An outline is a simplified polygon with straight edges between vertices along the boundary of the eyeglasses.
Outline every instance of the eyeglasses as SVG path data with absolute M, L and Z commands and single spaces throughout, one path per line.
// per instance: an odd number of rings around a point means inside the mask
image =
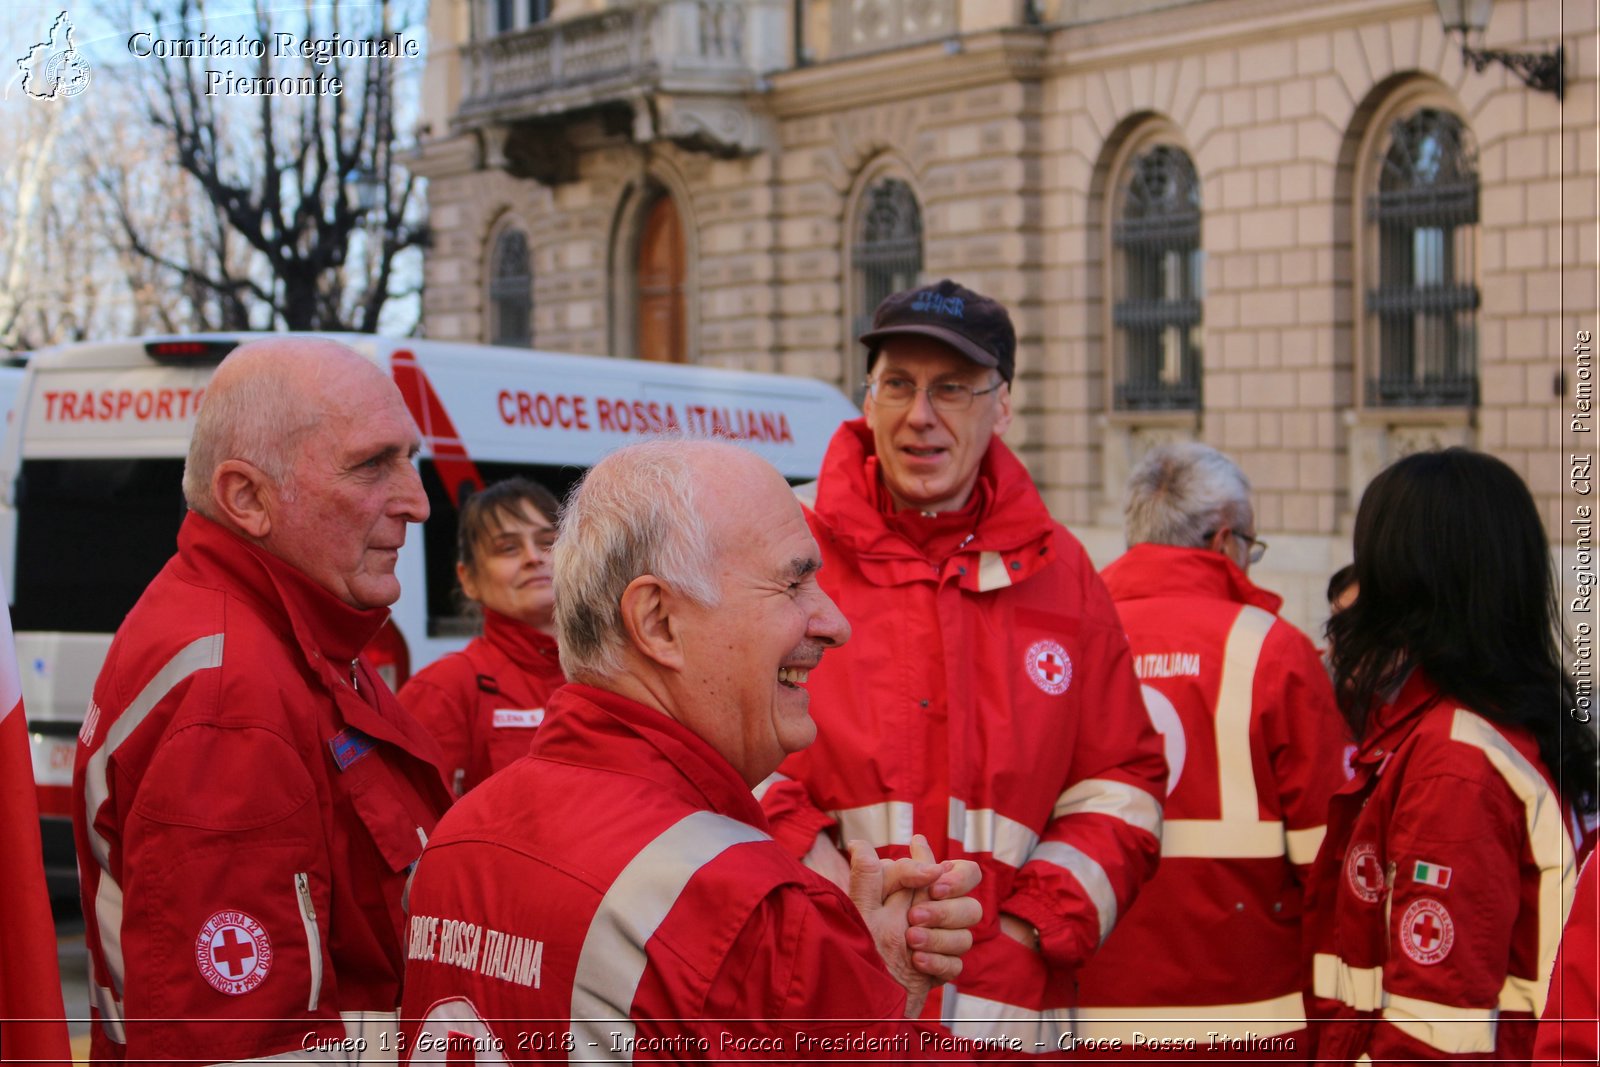
M 987 388 L 980 389 L 958 382 L 949 381 L 937 382 L 921 388 L 912 380 L 897 375 L 875 379 L 868 379 L 864 385 L 875 403 L 887 408 L 903 407 L 913 403 L 918 392 L 925 392 L 934 408 L 945 412 L 959 412 L 969 409 L 977 396 L 993 393 L 1004 384 L 1003 380 L 995 382 Z
M 1269 546 L 1265 540 L 1228 528 L 1227 533 L 1246 544 L 1248 548 L 1247 560 L 1252 565 L 1259 563 L 1264 556 Z M 1209 543 L 1219 531 L 1213 530 L 1203 534 L 1203 542 Z

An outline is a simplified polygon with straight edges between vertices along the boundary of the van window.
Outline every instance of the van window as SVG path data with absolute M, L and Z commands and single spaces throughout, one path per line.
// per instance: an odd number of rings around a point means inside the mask
M 480 628 L 478 616 L 460 592 L 455 573 L 457 557 L 458 508 L 447 492 L 433 461 L 425 460 L 420 464 L 422 480 L 430 505 L 430 515 L 423 528 L 424 563 L 427 589 L 427 633 L 429 637 L 459 637 L 476 635 Z M 478 462 L 476 467 L 485 485 L 518 475 L 544 485 L 563 502 L 571 487 L 581 479 L 585 469 L 574 466 L 543 466 L 508 463 Z
M 176 550 L 177 534 L 185 513 L 181 484 L 184 461 L 180 458 L 128 459 L 36 459 L 23 462 L 17 484 L 18 519 L 13 621 L 16 630 L 110 633 L 117 629 L 140 595 Z

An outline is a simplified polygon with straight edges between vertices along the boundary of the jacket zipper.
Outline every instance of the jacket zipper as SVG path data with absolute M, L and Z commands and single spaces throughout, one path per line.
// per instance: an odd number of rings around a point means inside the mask
M 309 954 L 311 982 L 308 1010 L 313 1011 L 317 1008 L 321 990 L 323 963 L 320 936 L 307 873 L 295 873 L 295 882 L 300 912 L 305 930 Z

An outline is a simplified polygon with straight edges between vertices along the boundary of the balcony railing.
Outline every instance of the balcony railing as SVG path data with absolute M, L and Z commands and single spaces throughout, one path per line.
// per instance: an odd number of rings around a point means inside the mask
M 463 47 L 463 95 L 456 120 L 463 125 L 553 116 L 606 104 L 631 102 L 644 93 L 673 92 L 706 95 L 738 95 L 758 87 L 762 73 L 783 66 L 787 52 L 787 10 L 782 0 L 641 0 L 634 4 L 576 18 L 556 21 L 473 41 Z
M 827 7 L 832 25 L 832 54 L 834 58 L 904 46 L 908 44 L 951 37 L 960 33 L 955 0 L 828 0 Z

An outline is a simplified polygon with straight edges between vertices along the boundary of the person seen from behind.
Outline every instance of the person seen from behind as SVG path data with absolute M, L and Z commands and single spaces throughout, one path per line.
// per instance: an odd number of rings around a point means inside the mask
M 1411 455 L 1382 470 L 1363 494 L 1354 529 L 1354 577 L 1360 595 L 1328 622 L 1335 691 L 1359 743 L 1352 779 L 1334 797 L 1309 893 L 1314 1057 L 1331 1062 L 1486 1057 L 1527 1060 L 1583 845 L 1579 811 L 1592 808 L 1597 754 L 1590 730 L 1568 717 L 1575 689 L 1561 658 L 1549 544 L 1527 485 L 1503 462 L 1485 454 L 1454 448 Z
M 1346 735 L 1322 661 L 1308 638 L 1278 615 L 1283 599 L 1253 583 L 1248 572 L 1267 549 L 1258 533 L 1248 480 L 1231 459 L 1207 445 L 1192 442 L 1159 446 L 1146 455 L 1129 477 L 1125 510 L 1128 551 L 1102 572 L 1128 634 L 1146 705 L 1165 742 L 1168 766 L 1161 866 L 1133 908 L 1081 972 L 1077 1031 L 1087 1038 L 1118 1038 L 1137 1053 L 1135 1032 L 1195 1043 L 1195 1050 L 1227 1049 L 1274 1060 L 1306 1056 L 1301 947 L 1304 883 L 1323 837 L 1329 797 L 1345 781 L 1340 758 Z

